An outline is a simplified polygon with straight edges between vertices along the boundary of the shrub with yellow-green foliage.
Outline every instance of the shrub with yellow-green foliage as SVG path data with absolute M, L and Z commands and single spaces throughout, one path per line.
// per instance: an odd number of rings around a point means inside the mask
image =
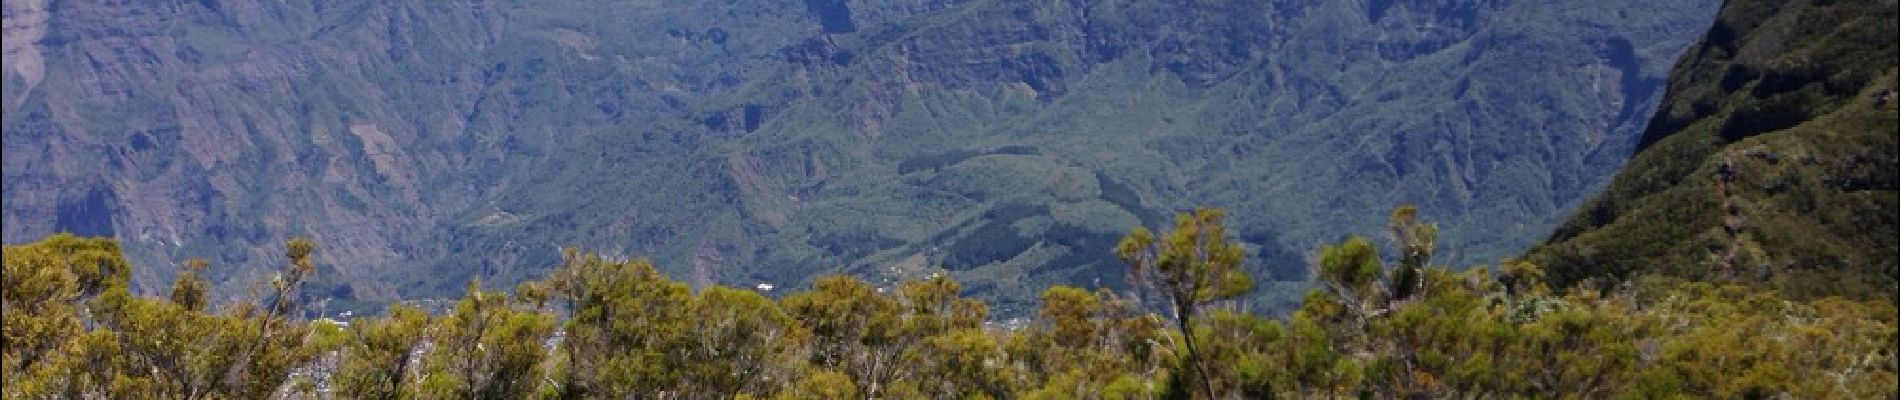
M 309 241 L 294 238 L 287 245 L 288 263 L 272 282 L 246 299 L 210 313 L 205 308 L 203 286 L 195 270 L 202 263 L 192 261 L 193 270 L 182 274 L 171 299 L 142 298 L 131 295 L 127 287 L 130 268 L 111 239 L 90 239 L 61 234 L 32 244 L 5 247 L 4 254 L 4 352 L 4 393 L 7 398 L 87 397 L 136 395 L 163 398 L 255 398 L 271 396 L 284 387 L 292 369 L 315 360 L 316 347 L 304 345 L 308 325 L 292 317 L 296 308 L 291 296 L 314 269 Z
M 883 288 L 846 276 L 821 277 L 810 289 L 774 300 L 754 291 L 722 287 L 693 290 L 640 260 L 610 260 L 574 249 L 548 279 L 521 284 L 511 295 L 470 283 L 467 297 L 440 316 L 398 304 L 384 316 L 356 319 L 344 327 L 295 319 L 299 286 L 314 270 L 310 242 L 291 240 L 283 272 L 247 300 L 211 307 L 192 261 L 166 298 L 133 297 L 124 285 L 129 269 L 112 241 L 62 235 L 4 250 L 5 398 L 92 397 L 255 398 L 298 394 L 348 398 L 951 398 L 1112 399 L 1323 397 L 1424 398 L 1576 397 L 1713 397 L 1882 398 L 1896 395 L 1896 309 L 1892 304 L 1831 298 L 1800 302 L 1750 287 L 1650 277 L 1615 288 L 1551 288 L 1539 266 L 1517 261 L 1457 272 L 1431 263 L 1437 230 L 1404 207 L 1391 215 L 1392 261 L 1373 240 L 1357 236 L 1320 250 L 1313 274 L 1322 282 L 1290 316 L 1269 318 L 1240 311 L 1227 294 L 1242 285 L 1218 211 L 1200 210 L 1163 235 L 1137 233 L 1122 252 L 1133 268 L 1149 272 L 1149 291 L 1049 287 L 1036 320 L 1016 327 L 993 324 L 983 301 L 962 297 L 960 284 L 941 276 Z

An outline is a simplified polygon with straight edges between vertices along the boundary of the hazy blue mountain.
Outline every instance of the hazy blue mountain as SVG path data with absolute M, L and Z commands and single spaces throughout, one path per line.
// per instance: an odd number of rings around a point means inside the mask
M 11 0 L 5 4 L 4 235 L 13 244 L 58 231 L 117 236 L 140 269 L 135 284 L 154 291 L 185 257 L 209 256 L 222 294 L 233 295 L 283 257 L 275 244 L 290 235 L 309 235 L 320 244 L 321 296 L 361 302 L 454 295 L 476 275 L 496 285 L 541 275 L 565 244 L 656 260 L 670 275 L 697 282 L 800 284 L 816 274 L 844 272 L 880 280 L 948 271 L 1010 314 L 1050 282 L 1118 284 L 1122 271 L 1107 249 L 1133 225 L 1159 223 L 1196 202 L 1227 208 L 1258 255 L 1255 269 L 1285 283 L 1263 285 L 1270 294 L 1304 280 L 1305 252 L 1343 232 L 1376 232 L 1391 206 L 1415 202 L 1445 226 L 1446 263 L 1484 263 L 1521 250 L 1607 181 L 1635 146 L 1675 58 L 1712 21 L 1715 0 L 1547 2 L 1499 1 L 1192 2 L 850 1 L 467 1 L 255 3 L 210 1 L 124 5 Z

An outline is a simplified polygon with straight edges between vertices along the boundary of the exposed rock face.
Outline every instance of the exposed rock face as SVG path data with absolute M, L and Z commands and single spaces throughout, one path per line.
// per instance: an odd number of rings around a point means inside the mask
M 1370 232 L 1391 205 L 1417 202 L 1446 222 L 1472 263 L 1513 250 L 1604 181 L 1632 146 L 1668 64 L 1708 19 L 1713 0 L 1610 1 L 1560 5 L 1509 1 L 1229 2 L 1008 2 L 803 0 L 747 4 L 643 2 L 600 4 L 449 2 L 265 5 L 208 1 L 183 5 L 6 3 L 4 240 L 17 243 L 59 230 L 116 235 L 144 274 L 134 280 L 145 291 L 162 287 L 174 263 L 191 256 L 211 257 L 222 294 L 232 295 L 282 255 L 274 245 L 289 235 L 309 235 L 322 245 L 323 286 L 362 300 L 450 295 L 472 275 L 500 283 L 539 275 L 565 244 L 657 259 L 672 274 L 704 282 L 794 284 L 818 273 L 845 272 L 895 279 L 952 264 L 969 286 L 1024 306 L 1032 295 L 1011 288 L 1120 280 L 1105 250 L 1122 231 L 1198 201 L 1229 208 L 1276 278 L 1299 279 L 1298 251 L 1342 232 Z
M 1891 1 L 1794 2 L 1737 0 L 1725 3 L 1714 25 L 1671 72 L 1667 95 L 1640 139 L 1640 151 L 1604 192 L 1592 200 L 1527 257 L 1544 265 L 1561 284 L 1592 278 L 1620 279 L 1647 273 L 1746 284 L 1775 289 L 1794 297 L 1840 296 L 1891 299 L 1900 276 L 1900 255 L 1893 243 L 1900 230 L 1900 120 L 1893 97 L 1900 47 L 1894 43 L 1900 13 Z
M 0 57 L 4 57 L 8 87 L 6 93 L 11 97 L 23 100 L 45 77 L 45 60 L 35 43 L 45 37 L 49 18 L 46 0 L 23 0 L 0 5 L 0 13 L 4 14 L 4 22 L 0 22 Z M 17 104 L 4 104 L 9 109 L 18 108 Z

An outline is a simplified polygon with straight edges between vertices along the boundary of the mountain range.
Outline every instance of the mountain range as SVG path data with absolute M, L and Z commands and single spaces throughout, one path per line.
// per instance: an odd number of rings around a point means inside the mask
M 1710 45 L 1689 46 L 1714 17 L 1715 0 L 1573 2 L 1373 0 L 1309 3 L 1278 1 L 633 1 L 604 4 L 577 1 L 73 3 L 31 0 L 5 3 L 4 118 L 4 240 L 16 244 L 61 231 L 117 238 L 138 268 L 134 288 L 159 291 L 188 257 L 208 257 L 216 293 L 232 298 L 283 261 L 283 238 L 306 235 L 319 244 L 317 293 L 365 309 L 392 299 L 455 297 L 471 277 L 502 284 L 537 277 L 559 263 L 560 246 L 579 246 L 617 257 L 652 257 L 666 274 L 697 283 L 800 285 L 821 274 L 846 273 L 881 282 L 947 272 L 1007 314 L 1032 308 L 1036 291 L 1051 284 L 1121 285 L 1122 267 L 1107 249 L 1133 226 L 1164 224 L 1173 212 L 1204 204 L 1228 209 L 1263 283 L 1261 308 L 1279 309 L 1296 302 L 1314 248 L 1347 232 L 1377 232 L 1392 206 L 1415 203 L 1443 225 L 1444 263 L 1488 263 L 1530 247 L 1609 181 L 1637 147 L 1667 146 L 1666 134 L 1703 111 L 1696 101 L 1669 104 L 1651 121 L 1677 55 L 1706 56 Z M 1573 222 L 1556 242 L 1583 228 Z

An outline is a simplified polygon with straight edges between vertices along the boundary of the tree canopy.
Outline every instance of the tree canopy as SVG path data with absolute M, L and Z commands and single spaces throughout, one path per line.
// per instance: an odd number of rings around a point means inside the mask
M 198 261 L 188 261 L 167 296 L 135 297 L 127 287 L 128 266 L 112 240 L 59 235 L 4 250 L 4 397 L 11 398 L 84 397 L 244 398 L 313 396 L 351 398 L 966 398 L 1094 399 L 1333 397 L 1413 398 L 1554 396 L 1882 398 L 1896 395 L 1896 311 L 1892 303 L 1831 298 L 1803 301 L 1741 286 L 1646 276 L 1614 288 L 1549 286 L 1539 266 L 1518 260 L 1457 270 L 1432 263 L 1437 230 L 1409 206 L 1392 213 L 1389 241 L 1353 236 L 1318 250 L 1312 268 L 1321 282 L 1289 316 L 1269 317 L 1247 313 L 1229 300 L 1251 289 L 1243 248 L 1227 235 L 1220 210 L 1195 209 L 1162 234 L 1136 229 L 1116 249 L 1139 288 L 1050 286 L 1034 319 L 1019 324 L 991 320 L 985 302 L 964 296 L 961 284 L 939 275 L 882 286 L 847 276 L 820 277 L 807 289 L 774 299 L 758 291 L 716 286 L 695 289 L 663 276 L 647 261 L 610 259 L 573 248 L 547 278 L 497 292 L 471 280 L 465 298 L 438 312 L 396 303 L 383 315 L 340 321 L 302 319 L 301 284 L 312 278 L 319 251 L 308 239 L 289 240 L 280 272 L 237 301 L 209 301 Z

